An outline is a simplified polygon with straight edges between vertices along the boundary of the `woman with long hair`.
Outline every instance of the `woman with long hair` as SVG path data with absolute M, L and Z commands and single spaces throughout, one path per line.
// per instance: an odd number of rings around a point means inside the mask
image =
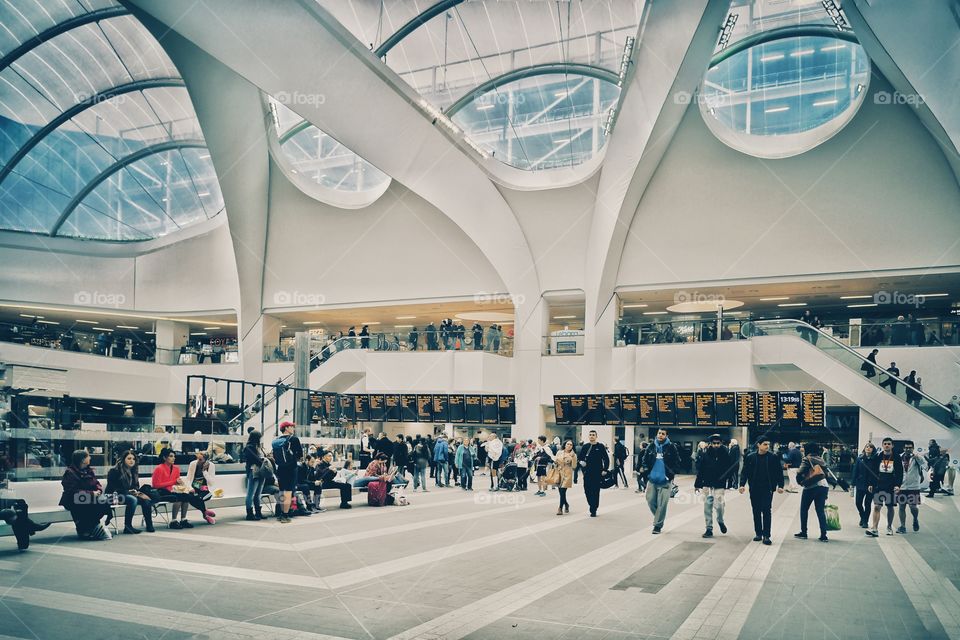
M 151 484 L 156 494 L 155 502 L 166 502 L 171 503 L 171 516 L 169 527 L 174 530 L 194 528 L 186 517 L 188 503 L 193 506 L 207 518 L 207 512 L 204 501 L 186 486 L 180 475 L 180 469 L 176 462 L 176 454 L 173 449 L 165 448 L 160 455 L 160 462 L 153 470 Z M 179 521 L 177 517 L 178 511 L 180 515 Z
M 245 503 L 246 509 L 246 520 L 260 520 L 264 518 L 262 512 L 261 498 L 264 485 L 264 474 L 260 472 L 264 461 L 264 453 L 261 446 L 262 434 L 258 431 L 251 431 L 249 435 L 242 455 L 245 465 L 247 487 Z
M 557 515 L 561 515 L 564 513 L 569 513 L 569 503 L 567 499 L 567 490 L 572 487 L 573 483 L 574 473 L 577 463 L 577 456 L 574 450 L 574 445 L 573 441 L 568 439 L 565 442 L 562 450 L 554 457 L 554 463 L 559 472 L 559 478 L 558 487 L 560 499 Z
M 102 525 L 109 523 L 112 512 L 103 497 L 102 487 L 90 465 L 90 455 L 84 448 L 73 451 L 71 464 L 64 472 L 61 482 L 63 491 L 59 504 L 69 511 L 75 524 L 78 536 L 83 539 L 98 540 L 112 538 L 109 530 Z M 103 524 L 99 521 L 106 518 Z
M 152 522 L 152 501 L 148 495 L 140 491 L 140 485 L 138 471 L 138 460 L 135 452 L 128 449 L 121 454 L 116 465 L 108 471 L 107 477 L 106 494 L 114 494 L 126 505 L 123 534 L 138 534 L 142 531 L 133 527 L 133 519 L 138 503 L 141 507 L 146 531 L 152 533 L 154 529 Z
M 189 464 L 185 480 L 187 491 L 200 499 L 204 504 L 203 515 L 208 524 L 215 524 L 215 512 L 206 508 L 205 503 L 213 496 L 216 467 L 209 459 L 212 452 L 197 449 L 194 453 L 196 458 Z
M 859 527 L 866 529 L 872 508 L 873 494 L 870 488 L 876 486 L 876 477 L 872 470 L 871 463 L 876 453 L 876 447 L 869 441 L 864 446 L 854 465 L 851 484 L 853 485 L 855 501 L 860 517 Z

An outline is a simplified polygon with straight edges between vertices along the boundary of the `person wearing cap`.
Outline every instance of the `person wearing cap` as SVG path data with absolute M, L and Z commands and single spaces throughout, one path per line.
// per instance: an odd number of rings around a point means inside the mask
M 704 506 L 704 514 L 706 529 L 702 537 L 708 538 L 713 536 L 713 514 L 715 509 L 717 522 L 721 532 L 725 534 L 727 530 L 724 520 L 724 496 L 728 475 L 733 471 L 728 449 L 723 445 L 723 440 L 719 434 L 712 434 L 709 439 L 709 444 L 706 450 L 699 460 L 697 473 L 694 486 L 697 493 L 703 490 L 705 495 Z
M 277 483 L 282 495 L 281 511 L 278 520 L 281 524 L 291 522 L 289 515 L 293 493 L 297 480 L 297 468 L 299 460 L 303 457 L 303 446 L 295 434 L 295 423 L 288 421 L 283 421 L 279 427 L 281 435 L 272 441 L 272 451 L 276 468 Z
M 745 458 L 739 481 L 739 493 L 744 493 L 746 487 L 749 483 L 751 508 L 753 516 L 755 535 L 753 541 L 761 541 L 765 545 L 772 545 L 771 534 L 772 502 L 774 492 L 783 494 L 784 488 L 783 468 L 780 461 L 774 453 L 770 452 L 770 440 L 765 436 L 761 436 L 756 442 L 756 451 L 749 453 Z

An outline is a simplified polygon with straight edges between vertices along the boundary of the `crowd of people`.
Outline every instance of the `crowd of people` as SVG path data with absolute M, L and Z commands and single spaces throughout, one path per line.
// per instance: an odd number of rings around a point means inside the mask
M 448 318 L 440 321 L 439 326 L 431 320 L 423 329 L 413 325 L 405 335 L 406 343 L 401 343 L 401 336 L 396 334 L 372 333 L 368 325 L 362 325 L 358 333 L 356 326 L 350 326 L 346 332 L 339 332 L 331 336 L 325 348 L 327 351 L 334 349 L 340 340 L 349 339 L 355 343 L 352 348 L 379 350 L 415 351 L 420 350 L 436 351 L 447 350 L 468 350 L 498 353 L 512 335 L 512 331 L 505 331 L 502 324 L 491 324 L 485 328 L 477 321 L 468 329 L 460 322 Z

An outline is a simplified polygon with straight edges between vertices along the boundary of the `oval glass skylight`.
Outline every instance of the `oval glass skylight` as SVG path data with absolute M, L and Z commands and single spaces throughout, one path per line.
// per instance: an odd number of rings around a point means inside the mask
M 721 141 L 735 149 L 757 157 L 780 158 L 800 154 L 820 144 L 837 133 L 853 118 L 867 93 L 871 63 L 862 47 L 852 40 L 822 36 L 783 37 L 724 56 L 709 69 L 701 85 L 699 104 L 706 124 Z

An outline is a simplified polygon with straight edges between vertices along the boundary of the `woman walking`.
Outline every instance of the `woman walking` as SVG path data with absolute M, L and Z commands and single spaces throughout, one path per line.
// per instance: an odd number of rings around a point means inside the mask
M 556 455 L 554 459 L 554 463 L 559 474 L 558 486 L 560 497 L 560 501 L 557 514 L 569 513 L 569 503 L 567 499 L 567 490 L 571 488 L 573 484 L 574 471 L 577 464 L 577 456 L 574 451 L 573 440 L 567 440 L 564 444 L 563 450 Z
M 873 473 L 871 464 L 876 453 L 876 448 L 873 444 L 868 442 L 863 448 L 854 465 L 852 480 L 856 505 L 860 516 L 859 527 L 867 528 L 872 507 L 873 493 L 870 488 L 877 485 L 877 476 Z

